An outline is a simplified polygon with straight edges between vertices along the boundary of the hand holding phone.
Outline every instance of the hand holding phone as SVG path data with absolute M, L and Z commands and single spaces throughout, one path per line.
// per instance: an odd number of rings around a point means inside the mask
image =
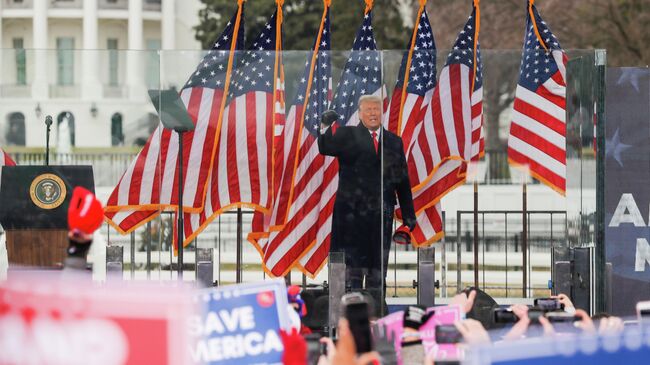
M 357 354 L 361 354 L 369 352 L 373 350 L 373 346 L 370 328 L 368 304 L 363 296 L 359 293 L 352 293 L 342 296 L 342 303 L 344 307 L 343 314 L 348 321 L 350 332 L 352 333 L 356 347 Z

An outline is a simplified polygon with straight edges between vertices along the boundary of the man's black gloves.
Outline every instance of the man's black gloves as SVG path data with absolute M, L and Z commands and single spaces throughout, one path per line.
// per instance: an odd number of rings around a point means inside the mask
M 333 124 L 333 123 L 341 118 L 339 114 L 333 110 L 326 110 L 321 116 L 321 124 L 325 126 L 329 126 Z

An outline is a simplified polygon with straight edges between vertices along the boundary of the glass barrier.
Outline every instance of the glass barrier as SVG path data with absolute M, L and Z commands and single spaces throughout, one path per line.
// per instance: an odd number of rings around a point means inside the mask
M 416 203 L 416 216 L 428 209 L 431 227 L 418 224 L 430 232 L 424 239 L 434 250 L 393 243 L 393 235 L 404 222 L 394 219 L 393 209 L 403 209 L 397 182 L 403 177 L 402 152 L 411 188 L 427 179 L 408 169 L 417 162 L 409 141 L 400 152 L 398 136 L 378 134 L 376 149 L 372 134 L 359 119 L 359 95 L 374 94 L 382 104 L 378 119 L 386 124 L 394 98 L 404 50 L 321 53 L 314 68 L 310 66 L 314 55 L 308 51 L 267 52 L 175 51 L 130 51 L 30 50 L 1 50 L 0 146 L 21 166 L 42 166 L 45 160 L 45 116 L 52 116 L 49 165 L 91 165 L 96 193 L 109 207 L 109 221 L 100 228 L 97 240 L 110 247 L 121 247 L 124 279 L 172 280 L 178 277 L 179 257 L 175 252 L 179 171 L 184 177 L 183 279 L 195 281 L 204 261 L 217 284 L 258 281 L 273 276 L 285 277 L 288 282 L 323 292 L 334 284 L 331 280 L 345 280 L 344 290 L 364 288 L 382 313 L 388 304 L 415 303 L 420 295 L 429 290 L 442 303 L 468 285 L 477 286 L 495 298 L 547 296 L 552 275 L 552 247 L 594 247 L 596 174 L 593 140 L 594 106 L 600 85 L 596 82 L 598 51 L 570 50 L 567 68 L 566 198 L 507 163 L 507 143 L 521 56 L 520 50 L 482 50 L 484 155 L 452 189 L 427 200 L 441 205 Z M 179 134 L 163 127 L 166 121 L 183 123 L 178 110 L 187 109 L 194 131 L 183 132 L 183 169 L 178 169 Z M 336 249 L 345 252 L 346 275 L 330 272 L 326 256 Z M 99 246 L 93 264 L 103 279 L 108 260 L 103 246 Z M 331 108 L 340 116 L 334 126 L 321 125 L 321 114 Z M 449 52 L 442 49 L 434 59 L 439 76 Z M 420 270 L 423 262 L 433 262 L 433 276 Z M 281 60 L 284 68 L 273 72 L 276 60 Z M 411 195 L 416 200 L 424 194 L 415 188 Z M 432 141 L 436 136 L 424 131 L 422 137 Z M 398 131 L 402 141 L 413 138 Z M 273 97 L 273 86 L 284 98 Z M 368 118 L 377 123 L 374 109 Z M 428 287 L 437 281 L 440 288 Z

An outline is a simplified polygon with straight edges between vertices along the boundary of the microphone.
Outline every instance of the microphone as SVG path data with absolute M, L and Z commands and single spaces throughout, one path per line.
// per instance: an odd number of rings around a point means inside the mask
M 50 132 L 50 128 L 53 122 L 52 119 L 51 115 L 47 115 L 45 119 L 46 131 L 46 142 L 45 161 L 45 165 L 49 167 L 49 144 Z

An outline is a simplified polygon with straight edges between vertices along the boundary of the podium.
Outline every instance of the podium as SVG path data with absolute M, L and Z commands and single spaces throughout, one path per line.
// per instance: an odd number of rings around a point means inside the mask
M 73 188 L 80 185 L 94 193 L 94 182 L 92 166 L 3 166 L 0 184 L 0 224 L 6 232 L 6 242 L 9 265 L 31 266 L 42 268 L 60 268 L 66 256 L 66 249 L 68 245 L 67 230 L 67 212 Z

